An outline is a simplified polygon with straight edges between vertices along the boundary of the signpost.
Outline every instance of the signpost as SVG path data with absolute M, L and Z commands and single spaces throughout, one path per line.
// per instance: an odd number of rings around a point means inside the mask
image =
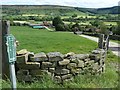
M 16 90 L 16 80 L 15 69 L 14 65 L 16 60 L 16 50 L 15 41 L 15 37 L 14 36 L 10 34 L 11 35 L 6 35 L 6 37 L 5 35 L 7 48 L 8 58 L 10 71 L 10 76 L 12 84 L 12 86 L 13 90 Z

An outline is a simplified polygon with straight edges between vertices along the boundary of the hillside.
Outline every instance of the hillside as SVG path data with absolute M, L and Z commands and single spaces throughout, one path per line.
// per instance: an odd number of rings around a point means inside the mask
M 21 14 L 36 14 L 51 15 L 55 15 L 53 14 L 58 15 L 62 15 L 60 14 L 65 15 L 71 15 L 71 13 L 74 14 L 86 14 L 84 13 L 79 11 L 73 7 L 59 6 L 44 5 L 34 5 L 36 6 L 28 5 L 3 5 L 2 8 L 3 9 L 2 12 L 3 14 L 7 14 L 11 15 L 18 14 L 16 15 Z
M 16 15 L 21 14 L 36 14 L 51 15 L 70 15 L 74 13 L 75 14 L 79 14 L 84 15 L 88 13 L 99 14 L 116 14 L 120 13 L 119 11 L 118 13 L 118 8 L 119 10 L 120 6 L 118 6 L 107 8 L 86 8 L 72 7 L 64 6 L 48 5 L 3 5 L 2 8 L 2 13 L 5 14 L 11 15 L 18 14 Z
M 76 7 L 75 9 L 76 9 L 85 13 L 88 12 L 96 14 L 120 14 L 120 6 L 113 6 L 115 7 L 105 8 L 97 8 L 99 9 L 93 8 L 80 8 Z

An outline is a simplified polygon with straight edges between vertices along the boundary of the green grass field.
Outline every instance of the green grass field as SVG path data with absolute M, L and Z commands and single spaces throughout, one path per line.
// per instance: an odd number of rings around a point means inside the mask
M 97 43 L 81 37 L 67 32 L 50 32 L 43 29 L 43 30 L 34 29 L 27 27 L 19 27 L 13 26 L 15 27 L 11 27 L 11 32 L 16 38 L 20 43 L 20 45 L 18 48 L 18 50 L 25 48 L 36 53 L 39 52 L 43 51 L 47 53 L 47 52 L 54 51 L 59 51 L 63 53 L 72 52 L 70 51 L 77 53 L 89 53 L 89 52 L 97 47 Z M 104 73 L 100 75 L 91 76 L 89 75 L 81 75 L 77 76 L 70 82 L 66 82 L 62 85 L 56 84 L 52 81 L 50 77 L 45 75 L 42 81 L 36 81 L 32 83 L 18 82 L 17 83 L 17 87 L 20 88 L 116 88 L 118 85 L 118 75 L 116 66 L 117 66 L 119 58 L 111 53 L 111 51 L 109 51 L 106 60 L 106 69 Z M 3 88 L 10 88 L 10 81 L 4 81 L 3 79 Z
M 105 22 L 104 21 L 105 25 L 117 25 L 117 22 Z
M 51 32 L 44 29 L 33 29 L 29 27 L 18 27 L 15 26 L 11 27 L 11 32 L 14 36 L 15 34 L 16 39 L 19 41 L 20 45 L 18 48 L 18 50 L 25 48 L 28 49 L 28 50 L 36 53 L 41 52 L 46 52 L 44 53 L 58 51 L 62 53 L 74 52 L 77 53 L 89 53 L 89 52 L 97 47 L 97 44 L 95 42 L 91 41 L 79 36 L 72 34 L 74 33 L 64 32 L 66 33 L 62 32 Z

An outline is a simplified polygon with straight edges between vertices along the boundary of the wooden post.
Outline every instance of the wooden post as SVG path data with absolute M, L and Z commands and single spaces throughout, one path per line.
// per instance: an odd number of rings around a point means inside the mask
M 0 19 L 0 78 L 1 80 L 2 70 L 2 23 Z M 0 80 L 0 82 L 1 82 L 1 81 Z
M 104 39 L 104 48 L 102 49 L 105 49 L 107 53 L 109 46 L 109 35 L 106 35 Z
M 2 79 L 10 79 L 9 68 L 8 58 L 7 47 L 5 37 L 7 35 L 10 33 L 10 22 L 8 21 L 1 21 L 2 23 Z
M 101 49 L 103 49 L 104 44 L 103 40 L 104 42 L 104 34 L 100 34 L 99 36 L 98 47 Z
M 106 47 L 106 50 L 110 49 L 109 48 L 109 35 L 107 35 L 106 45 L 107 43 Z

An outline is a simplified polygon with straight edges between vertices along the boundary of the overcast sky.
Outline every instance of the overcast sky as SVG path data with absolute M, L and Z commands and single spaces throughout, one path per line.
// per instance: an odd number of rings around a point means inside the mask
M 81 7 L 86 7 L 89 8 L 87 7 L 92 8 L 100 8 L 107 7 L 118 6 L 118 3 L 120 0 L 0 0 L 0 4 L 5 5 L 61 5 L 66 6 Z

